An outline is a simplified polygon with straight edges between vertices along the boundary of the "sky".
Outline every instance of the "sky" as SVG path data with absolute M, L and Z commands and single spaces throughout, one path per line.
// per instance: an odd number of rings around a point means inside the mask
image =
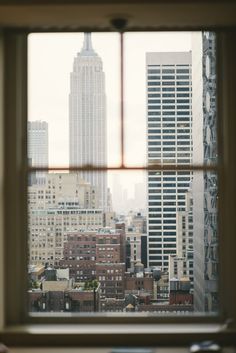
M 28 121 L 38 120 L 47 121 L 49 125 L 49 166 L 68 166 L 69 154 L 69 106 L 70 74 L 72 70 L 74 58 L 81 49 L 83 42 L 84 33 L 35 33 L 29 35 L 28 42 Z M 170 51 L 191 51 L 191 32 L 134 32 L 124 34 L 124 90 L 125 100 L 124 104 L 125 118 L 125 163 L 131 165 L 145 165 L 146 149 L 146 71 L 145 60 L 146 52 Z M 107 136 L 108 164 L 112 166 L 119 164 L 120 160 L 119 156 L 120 148 L 120 126 L 119 121 L 120 115 L 120 46 L 119 33 L 92 33 L 93 48 L 102 59 L 105 76 L 105 85 L 107 105 L 107 120 L 108 132 Z M 144 174 L 131 172 L 120 176 L 121 187 L 127 190 L 129 197 L 134 197 L 134 183 L 145 183 Z M 113 191 L 114 176 L 111 172 L 108 178 L 109 185 Z

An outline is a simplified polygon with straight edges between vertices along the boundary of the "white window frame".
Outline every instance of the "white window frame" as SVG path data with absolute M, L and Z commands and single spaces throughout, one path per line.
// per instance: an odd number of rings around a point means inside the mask
M 1 185 L 5 189 L 1 191 L 0 200 L 0 231 L 1 259 L 0 286 L 5 289 L 0 292 L 0 312 L 5 313 L 0 316 L 1 333 L 0 339 L 7 344 L 46 344 L 73 345 L 77 344 L 81 346 L 98 345 L 112 346 L 117 345 L 158 345 L 163 344 L 180 345 L 187 344 L 195 340 L 207 339 L 211 338 L 223 343 L 235 342 L 236 323 L 236 284 L 234 280 L 234 259 L 236 247 L 236 238 L 233 233 L 236 228 L 236 219 L 234 210 L 236 197 L 235 181 L 236 157 L 236 101 L 235 97 L 236 87 L 236 50 L 235 46 L 236 38 L 236 30 L 230 29 L 217 31 L 218 49 L 218 118 L 220 123 L 218 127 L 219 155 L 224 155 L 220 170 L 219 196 L 221 194 L 219 231 L 224 237 L 224 241 L 220 242 L 220 276 L 220 293 L 222 305 L 222 314 L 219 318 L 209 317 L 180 317 L 178 321 L 172 317 L 158 318 L 154 316 L 142 317 L 125 317 L 117 315 L 98 317 L 85 316 L 79 320 L 71 314 L 68 322 L 68 315 L 28 319 L 26 290 L 27 286 L 27 275 L 25 269 L 27 265 L 27 167 L 26 148 L 27 140 L 26 136 L 27 128 L 27 32 L 18 30 L 1 33 L 0 44 L 0 72 L 4 78 L 0 83 L 0 123 L 1 143 L 0 162 L 1 168 L 0 177 Z M 177 27 L 172 25 L 173 30 L 184 29 L 185 21 Z M 198 30 L 207 25 L 202 23 Z M 156 30 L 161 28 L 157 26 Z

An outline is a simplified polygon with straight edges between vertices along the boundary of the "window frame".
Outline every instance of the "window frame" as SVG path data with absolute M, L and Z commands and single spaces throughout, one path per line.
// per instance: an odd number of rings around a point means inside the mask
M 233 120 L 236 110 L 233 94 L 234 85 L 230 77 L 236 77 L 236 70 L 234 66 L 234 57 L 236 60 L 236 50 L 230 51 L 236 35 L 236 30 L 217 31 L 218 62 L 217 71 L 218 78 L 218 129 L 219 155 L 222 156 L 224 150 L 224 160 L 220 161 L 219 176 L 219 192 L 222 196 L 222 201 L 219 206 L 219 233 L 223 233 L 226 238 L 220 252 L 220 263 L 225 263 L 220 268 L 220 279 L 219 283 L 220 297 L 224 299 L 221 315 L 217 317 L 190 316 L 178 317 L 179 321 L 174 317 L 146 317 L 135 314 L 131 317 L 117 314 L 99 317 L 92 316 L 92 325 L 90 315 L 79 318 L 69 314 L 59 317 L 55 315 L 48 317 L 28 318 L 27 311 L 27 296 L 25 295 L 27 287 L 27 275 L 25 269 L 27 265 L 27 169 L 27 102 L 27 39 L 28 31 L 14 31 L 4 32 L 4 62 L 1 66 L 4 70 L 4 119 L 2 114 L 1 124 L 4 120 L 4 214 L 5 220 L 3 233 L 8 235 L 4 238 L 4 286 L 5 290 L 4 307 L 4 321 L 5 329 L 3 334 L 4 342 L 26 342 L 40 342 L 45 335 L 46 326 L 50 324 L 49 333 L 51 342 L 72 345 L 76 342 L 80 345 L 104 345 L 104 336 L 98 338 L 102 328 L 103 333 L 109 332 L 108 324 L 112 324 L 109 340 L 105 339 L 107 345 L 122 345 L 126 344 L 141 345 L 146 343 L 155 344 L 158 334 L 158 344 L 169 344 L 172 337 L 171 345 L 186 344 L 195 339 L 202 339 L 211 337 L 220 341 L 234 342 L 235 323 L 231 323 L 236 317 L 236 306 L 232 298 L 236 297 L 236 289 L 231 276 L 233 261 L 233 249 L 236 249 L 236 241 L 233 237 L 231 226 L 236 223 L 233 217 L 234 194 L 236 196 L 232 167 L 235 157 L 233 151 L 236 146 L 234 135 L 236 124 Z M 121 343 L 117 328 L 121 334 L 130 332 Z M 87 342 L 87 336 L 89 331 L 94 339 Z M 17 324 L 21 326 L 21 330 L 17 337 L 16 328 Z M 232 288 L 231 294 L 227 293 L 223 288 Z M 68 323 L 68 328 L 63 328 L 64 323 Z M 18 300 L 14 300 L 16 292 Z M 135 330 L 131 329 L 135 322 Z M 225 78 L 229 78 L 229 84 Z M 19 231 L 23 236 L 19 237 Z

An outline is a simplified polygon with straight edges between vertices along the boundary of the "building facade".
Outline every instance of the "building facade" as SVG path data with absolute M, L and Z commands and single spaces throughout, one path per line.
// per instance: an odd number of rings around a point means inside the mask
M 102 298 L 124 299 L 125 277 L 124 279 L 125 269 L 125 242 L 124 244 L 125 234 L 120 230 L 114 230 L 106 228 L 101 229 L 96 232 L 90 232 L 86 231 L 82 232 L 76 232 L 68 235 L 67 240 L 64 244 L 63 258 L 60 262 L 60 267 L 65 268 L 69 268 L 70 278 L 72 278 L 76 281 L 88 281 L 93 280 L 96 278 L 101 285 L 101 292 Z
M 108 298 L 123 299 L 124 295 L 125 281 L 124 282 L 125 268 L 125 235 L 123 225 L 119 224 L 116 230 L 101 229 L 97 235 L 96 254 L 96 277 L 101 285 L 101 296 L 104 298 Z
M 69 162 L 70 166 L 81 166 L 86 165 L 107 166 L 106 110 L 105 85 L 105 78 L 103 70 L 102 60 L 93 49 L 91 39 L 91 33 L 85 33 L 83 48 L 74 59 L 73 70 L 70 75 L 69 115 Z M 89 172 L 85 171 L 81 173 L 82 178 L 87 181 L 93 186 L 97 188 L 99 199 L 99 207 L 107 209 L 107 177 L 106 172 Z
M 194 281 L 193 270 L 194 255 L 193 242 L 193 200 L 191 190 L 185 194 L 185 203 L 186 201 L 185 211 L 177 211 L 177 248 L 176 255 L 170 255 L 169 262 L 169 279 L 175 278 L 178 279 L 184 277 L 189 279 L 192 289 Z
M 50 173 L 45 176 L 44 180 L 44 184 L 33 184 L 28 187 L 28 204 L 29 210 L 42 209 L 46 209 L 58 207 L 65 207 L 90 208 L 88 209 L 98 208 L 98 196 L 95 188 L 81 178 L 78 173 Z
M 39 264 L 55 266 L 59 266 L 60 260 L 63 258 L 64 244 L 67 240 L 68 234 L 73 232 L 88 231 L 95 231 L 104 226 L 103 222 L 104 218 L 102 210 L 98 209 L 80 209 L 76 207 L 60 207 L 48 209 L 34 210 L 30 212 L 29 221 L 29 263 L 35 265 Z
M 96 236 L 96 232 L 90 232 L 75 232 L 67 235 L 67 240 L 64 244 L 63 257 L 60 262 L 60 267 L 69 269 L 69 273 L 70 277 L 75 279 L 75 281 L 83 281 L 94 280 L 96 277 L 96 270 L 95 266 L 96 262 L 96 243 L 97 239 Z
M 157 52 L 146 54 L 147 88 L 147 126 L 148 146 L 147 150 L 148 154 L 147 159 L 149 165 L 161 163 L 165 165 L 171 164 L 186 165 L 190 165 L 192 161 L 192 80 L 191 66 L 192 60 L 191 52 Z M 148 220 L 147 224 L 148 244 L 148 267 L 157 266 L 161 267 L 163 271 L 168 271 L 169 255 L 176 253 L 177 235 L 177 221 L 176 217 L 177 211 L 185 211 L 185 194 L 188 190 L 191 178 L 191 172 L 187 171 L 150 171 L 148 174 Z
M 128 228 L 126 235 L 126 238 L 130 245 L 130 270 L 132 271 L 134 270 L 134 266 L 136 262 L 140 262 L 141 260 L 141 234 L 137 232 L 132 231 L 132 228 Z
M 193 183 L 193 209 L 194 231 L 194 310 L 200 312 L 214 312 L 218 311 L 219 300 L 218 299 L 218 245 L 217 222 L 217 177 L 215 172 L 206 171 L 201 173 L 194 172 Z M 217 163 L 217 122 L 216 99 L 216 38 L 214 33 L 210 32 L 202 32 L 204 33 L 194 35 L 193 42 L 194 59 L 193 64 L 193 72 L 195 85 L 193 88 L 193 125 L 198 127 L 198 129 L 194 128 L 193 143 L 193 158 L 195 163 L 204 164 L 209 166 Z
M 98 204 L 98 199 L 96 189 L 86 182 L 76 173 L 50 173 L 45 176 L 43 184 L 37 183 L 28 187 L 28 211 L 29 219 L 28 223 L 29 239 L 29 255 L 30 253 L 29 263 L 34 265 L 39 264 L 58 266 L 60 261 L 63 257 L 64 242 L 67 241 L 68 234 L 80 231 L 96 231 L 103 226 L 106 219 L 102 210 L 97 208 Z

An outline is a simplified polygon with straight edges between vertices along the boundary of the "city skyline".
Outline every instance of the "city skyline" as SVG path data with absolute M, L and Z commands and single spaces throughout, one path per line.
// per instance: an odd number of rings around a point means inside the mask
M 69 34 L 30 34 L 29 39 L 29 73 L 28 78 L 29 90 L 29 120 L 46 120 L 49 125 L 49 166 L 68 166 L 69 162 L 68 100 L 69 84 L 69 74 L 71 70 L 73 58 L 83 45 L 83 34 L 67 33 Z M 146 164 L 146 142 L 143 132 L 146 127 L 146 99 L 145 66 L 145 52 L 150 51 L 174 51 L 191 49 L 191 32 L 167 32 L 159 33 L 155 32 L 141 33 L 128 33 L 124 34 L 125 56 L 125 127 L 126 131 L 125 138 L 126 144 L 125 155 L 127 163 L 139 165 Z M 119 133 L 119 111 L 120 107 L 119 100 L 120 83 L 119 78 L 119 33 L 92 33 L 93 46 L 102 59 L 106 77 L 107 113 L 108 165 L 116 165 L 119 161 L 120 146 Z M 135 190 L 134 185 L 134 172 L 128 173 L 120 172 L 120 176 L 122 188 L 127 190 L 128 199 L 134 198 Z M 136 184 L 145 183 L 145 173 L 135 172 Z M 117 172 L 108 172 L 108 185 L 113 192 L 113 182 L 114 176 Z M 47 85 L 45 85 L 45 75 L 47 79 Z M 141 209 L 145 205 L 144 198 Z M 56 87 L 54 82 L 58 83 Z
M 40 275 L 45 272 L 45 277 L 39 277 L 35 284 L 33 276 L 30 282 L 30 298 L 33 311 L 144 311 L 159 311 L 163 303 L 169 311 L 173 311 L 173 305 L 181 305 L 177 311 L 216 312 L 218 308 L 218 290 L 217 286 L 218 266 L 217 217 L 217 182 L 215 174 L 181 169 L 183 165 L 213 163 L 217 162 L 216 128 L 215 65 L 215 46 L 214 35 L 199 32 L 191 36 L 193 51 L 146 51 L 146 84 L 142 86 L 146 96 L 144 101 L 146 126 L 144 131 L 142 149 L 146 144 L 147 164 L 178 165 L 177 170 L 148 170 L 147 175 L 147 210 L 140 214 L 136 203 L 142 203 L 142 186 L 134 176 L 132 180 L 135 198 L 133 204 L 129 202 L 128 193 L 119 174 L 114 174 L 113 196 L 126 206 L 122 215 L 122 206 L 107 209 L 101 202 L 105 183 L 88 179 L 79 173 L 49 173 L 42 184 L 32 180 L 28 190 L 30 265 L 34 268 L 40 267 Z M 74 62 L 70 80 L 69 120 L 70 166 L 82 166 L 87 164 L 106 165 L 106 136 L 104 74 L 101 59 L 93 49 L 90 34 L 84 34 L 84 43 Z M 125 117 L 125 144 L 135 144 L 138 139 L 137 128 L 140 124 L 135 115 L 125 115 L 128 104 L 124 103 Z M 60 288 L 61 304 L 60 310 L 54 298 L 50 304 L 45 302 L 46 295 L 45 291 L 49 290 L 49 297 L 53 295 L 53 288 Z M 97 302 L 88 296 L 90 303 L 87 307 L 85 296 L 86 288 L 95 289 Z M 128 88 L 133 73 L 126 72 L 124 89 Z M 83 290 L 83 295 L 72 296 L 79 288 Z M 132 154 L 125 154 L 125 162 L 129 161 Z M 137 100 L 136 91 L 132 91 L 132 98 Z M 47 283 L 52 275 L 55 283 Z M 140 155 L 136 162 L 142 164 Z M 129 136 L 129 127 L 133 132 Z M 134 164 L 133 157 L 129 163 Z M 65 296 L 65 290 L 70 290 Z

